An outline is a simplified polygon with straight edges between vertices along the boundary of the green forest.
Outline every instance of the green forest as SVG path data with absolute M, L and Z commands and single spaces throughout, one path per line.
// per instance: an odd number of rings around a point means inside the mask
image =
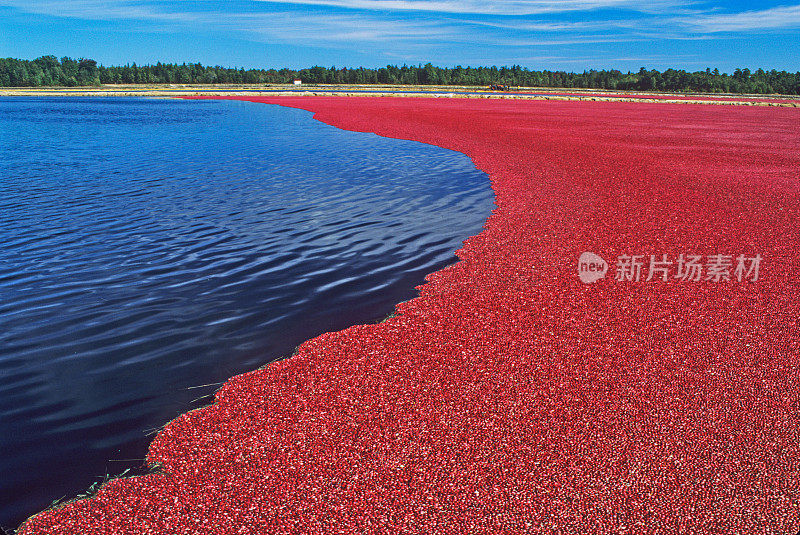
M 284 84 L 296 79 L 308 84 L 377 84 L 487 86 L 494 84 L 523 87 L 575 88 L 683 92 L 769 94 L 800 95 L 800 72 L 736 69 L 732 74 L 722 73 L 717 69 L 692 72 L 670 69 L 664 71 L 641 69 L 637 72 L 622 72 L 618 70 L 590 70 L 579 73 L 560 71 L 537 71 L 518 66 L 504 67 L 438 67 L 431 64 L 412 66 L 389 66 L 378 68 L 343 68 L 315 66 L 305 69 L 251 69 L 204 66 L 198 63 L 139 65 L 134 63 L 121 66 L 104 66 L 91 59 L 58 58 L 52 55 L 30 60 L 0 58 L 0 87 L 85 86 L 99 86 L 105 84 Z

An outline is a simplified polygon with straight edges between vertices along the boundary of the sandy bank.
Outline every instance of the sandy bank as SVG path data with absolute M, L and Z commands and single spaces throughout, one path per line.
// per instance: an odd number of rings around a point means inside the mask
M 237 96 L 244 95 L 256 97 L 283 96 L 321 96 L 380 97 L 498 99 L 531 100 L 603 101 L 659 103 L 710 104 L 744 106 L 800 107 L 800 97 L 741 95 L 728 95 L 655 93 L 539 88 L 527 88 L 509 92 L 489 91 L 479 87 L 449 86 L 338 86 L 334 85 L 294 86 L 260 86 L 246 85 L 204 86 L 162 85 L 138 86 L 116 86 L 111 85 L 98 88 L 0 88 L 0 96 L 81 96 L 155 97 L 208 96 Z

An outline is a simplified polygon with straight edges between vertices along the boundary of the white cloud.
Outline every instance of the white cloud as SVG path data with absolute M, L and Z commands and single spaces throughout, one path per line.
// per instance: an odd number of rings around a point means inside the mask
M 679 23 L 687 27 L 692 31 L 705 33 L 724 32 L 750 32 L 757 31 L 796 28 L 800 27 L 800 5 L 777 7 L 759 11 L 750 11 L 737 13 L 706 15 L 677 19 Z
M 525 32 L 579 32 L 609 30 L 615 28 L 635 28 L 641 24 L 641 21 L 618 20 L 605 20 L 574 22 L 565 21 L 553 22 L 548 22 L 532 20 L 513 20 L 502 19 L 498 20 L 464 20 L 459 22 L 467 24 L 492 28 Z
M 85 0 L 0 0 L 0 6 L 13 7 L 27 13 L 91 20 L 139 20 L 174 21 L 190 21 L 196 18 L 192 13 L 177 11 L 167 11 L 159 10 L 152 2 Z
M 383 55 L 404 54 L 424 48 L 426 57 L 440 57 L 446 48 L 468 50 L 472 44 L 507 52 L 528 47 L 546 54 L 560 54 L 558 48 L 570 45 L 728 38 L 727 32 L 753 32 L 800 27 L 800 6 L 787 6 L 758 11 L 723 13 L 692 11 L 693 0 L 658 0 L 654 2 L 627 0 L 278 0 L 252 0 L 249 12 L 219 12 L 221 2 L 130 0 L 0 0 L 0 5 L 31 13 L 88 20 L 130 21 L 132 29 L 151 31 L 221 32 L 256 42 L 380 50 Z M 302 6 L 324 6 L 343 9 L 302 9 Z M 557 14 L 584 10 L 580 17 Z M 588 13 L 605 7 L 603 13 Z
M 656 0 L 646 4 L 637 0 L 257 0 L 266 3 L 323 6 L 350 9 L 381 11 L 421 11 L 460 14 L 509 15 L 519 16 L 550 13 L 562 13 L 576 11 L 587 11 L 599 9 L 626 9 L 647 12 L 660 12 L 687 4 L 679 0 Z
M 609 36 L 607 37 L 594 36 L 590 37 L 579 37 L 564 39 L 540 39 L 518 40 L 505 42 L 504 44 L 511 47 L 555 46 L 583 45 L 588 44 L 615 43 L 624 43 L 640 41 L 644 41 L 645 39 L 634 37 L 621 37 Z
M 0 6 L 13 7 L 29 13 L 88 20 L 126 20 L 153 23 L 167 23 L 174 29 L 176 24 L 182 24 L 210 29 L 244 33 L 262 40 L 291 42 L 302 41 L 316 44 L 352 41 L 370 42 L 395 40 L 422 41 L 457 39 L 459 32 L 454 25 L 446 22 L 397 20 L 374 14 L 315 14 L 280 11 L 276 12 L 193 12 L 177 10 L 178 4 L 172 3 L 173 12 L 159 9 L 159 4 L 150 2 L 87 0 L 0 0 Z
M 222 28 L 233 31 L 244 31 L 261 41 L 300 42 L 315 44 L 347 42 L 400 43 L 452 42 L 461 40 L 461 35 L 466 40 L 463 30 L 456 25 L 438 21 L 412 21 L 361 15 L 331 14 L 318 15 L 291 13 L 231 13 L 224 16 L 208 15 L 209 23 L 213 23 L 217 29 Z

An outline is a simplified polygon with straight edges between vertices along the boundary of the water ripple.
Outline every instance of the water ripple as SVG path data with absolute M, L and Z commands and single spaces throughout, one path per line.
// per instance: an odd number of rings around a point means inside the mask
M 309 112 L 241 102 L 197 102 L 115 98 L 0 98 L 0 132 L 13 132 L 0 147 L 0 452 L 0 525 L 14 525 L 62 495 L 72 496 L 88 487 L 100 473 L 117 473 L 136 464 L 116 460 L 143 457 L 149 439 L 145 433 L 193 407 L 193 399 L 213 392 L 213 388 L 187 391 L 188 386 L 215 383 L 291 353 L 299 343 L 317 334 L 383 318 L 396 303 L 414 296 L 425 275 L 455 260 L 453 253 L 465 238 L 479 232 L 494 200 L 487 177 L 461 154 L 427 145 L 338 130 L 312 120 Z

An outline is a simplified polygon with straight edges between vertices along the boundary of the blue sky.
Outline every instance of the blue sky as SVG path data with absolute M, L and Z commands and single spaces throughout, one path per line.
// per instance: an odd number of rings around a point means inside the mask
M 534 69 L 581 71 L 588 68 L 637 70 L 642 66 L 663 70 L 668 67 L 698 70 L 710 67 L 729 72 L 738 67 L 800 71 L 800 4 L 772 2 L 664 0 L 283 0 L 0 0 L 0 57 L 33 58 L 47 54 L 94 58 L 105 65 L 156 62 L 197 62 L 239 67 L 380 66 L 388 64 L 485 65 L 521 65 Z

